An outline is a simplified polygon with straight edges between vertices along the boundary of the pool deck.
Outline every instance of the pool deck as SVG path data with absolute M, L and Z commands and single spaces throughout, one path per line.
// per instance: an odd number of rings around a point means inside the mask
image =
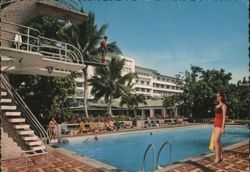
M 223 149 L 223 161 L 215 165 L 213 161 L 214 161 L 214 153 L 209 154 L 184 160 L 162 169 L 156 171 L 159 172 L 199 172 L 210 172 L 214 171 L 221 172 L 249 172 L 249 140 L 227 147 Z M 28 172 L 48 172 L 46 171 L 55 172 L 115 172 L 122 171 L 111 166 L 94 160 L 86 157 L 82 157 L 64 149 L 58 148 L 52 150 L 49 155 L 49 163 L 47 168 L 46 161 L 46 156 L 40 156 L 30 157 L 28 160 Z M 1 160 L 1 171 L 6 172 L 25 172 L 25 165 L 20 158 L 16 159 L 6 160 Z
M 155 171 L 158 172 L 215 172 L 213 171 L 220 172 L 249 172 L 249 140 L 246 140 L 246 141 L 233 145 L 227 147 L 223 149 L 223 160 L 215 165 L 214 162 L 215 155 L 216 154 L 212 153 L 194 158 L 184 160 L 162 169 Z

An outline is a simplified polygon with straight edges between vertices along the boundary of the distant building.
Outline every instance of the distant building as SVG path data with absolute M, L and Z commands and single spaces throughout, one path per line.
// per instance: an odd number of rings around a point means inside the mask
M 173 77 L 165 75 L 163 75 L 159 73 L 155 70 L 150 69 L 137 66 L 135 66 L 135 72 L 137 73 L 138 77 L 135 82 L 136 82 L 135 89 L 136 93 L 145 95 L 147 99 L 159 99 L 163 97 L 164 96 L 168 96 L 170 95 L 183 93 L 181 86 L 180 86 L 175 83 L 176 79 Z
M 165 96 L 167 96 L 175 94 L 179 94 L 183 92 L 181 86 L 177 85 L 175 82 L 175 78 L 170 76 L 160 74 L 155 70 L 138 66 L 135 65 L 135 60 L 132 58 L 124 56 L 120 56 L 120 57 L 125 59 L 125 64 L 123 69 L 122 72 L 123 75 L 130 72 L 134 72 L 137 73 L 138 78 L 134 79 L 135 85 L 134 87 L 135 93 L 145 95 L 146 99 L 149 100 L 161 99 Z M 70 105 L 76 107 L 78 107 L 83 106 L 84 92 L 84 78 L 83 73 L 84 72 L 80 71 L 76 73 L 76 94 L 72 97 L 70 97 L 71 102 Z M 90 79 L 94 74 L 95 67 L 89 65 L 88 70 L 88 79 Z M 92 96 L 90 92 L 91 90 L 91 86 L 89 86 L 87 92 L 87 99 L 90 101 L 94 99 L 93 94 Z

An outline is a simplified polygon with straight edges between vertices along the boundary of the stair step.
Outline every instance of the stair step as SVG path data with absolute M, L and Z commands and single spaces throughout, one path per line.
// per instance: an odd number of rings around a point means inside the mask
M 36 140 L 40 139 L 36 136 L 25 136 L 21 138 L 26 141 Z
M 26 124 L 23 124 L 19 125 L 14 125 L 12 126 L 16 129 L 29 129 L 30 127 L 31 126 Z
M 12 99 L 7 99 L 1 98 L 0 103 L 11 103 Z
M 32 149 L 30 150 L 45 150 L 46 147 L 44 146 L 35 146 L 30 148 Z
M 20 130 L 22 131 L 18 131 L 16 132 L 20 135 L 34 135 L 34 131 L 32 130 Z
M 17 107 L 16 106 L 6 105 L 1 105 L 1 110 L 16 110 Z
M 21 116 L 21 112 L 5 112 L 5 116 L 11 117 L 16 116 Z
M 41 140 L 37 140 L 37 141 L 26 142 L 27 145 L 32 146 L 39 146 L 43 145 L 43 142 Z
M 18 123 L 25 122 L 25 118 L 12 118 L 7 120 L 10 122 L 13 123 Z
M 7 92 L 3 91 L 1 91 L 1 96 L 7 96 Z

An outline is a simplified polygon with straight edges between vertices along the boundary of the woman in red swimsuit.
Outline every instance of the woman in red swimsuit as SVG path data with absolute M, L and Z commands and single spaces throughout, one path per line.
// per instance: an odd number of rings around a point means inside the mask
M 226 98 L 224 93 L 222 92 L 220 92 L 216 94 L 218 104 L 215 106 L 214 111 L 215 115 L 214 122 L 214 142 L 216 155 L 215 158 L 215 163 L 220 163 L 218 162 L 222 161 L 222 146 L 220 136 L 224 133 L 225 121 L 226 116 L 227 112 Z

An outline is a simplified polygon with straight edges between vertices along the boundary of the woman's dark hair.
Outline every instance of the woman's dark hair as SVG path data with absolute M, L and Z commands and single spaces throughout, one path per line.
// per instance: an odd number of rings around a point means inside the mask
M 221 101 L 226 104 L 227 104 L 226 96 L 224 92 L 223 91 L 219 91 L 218 93 L 221 97 L 222 98 Z

